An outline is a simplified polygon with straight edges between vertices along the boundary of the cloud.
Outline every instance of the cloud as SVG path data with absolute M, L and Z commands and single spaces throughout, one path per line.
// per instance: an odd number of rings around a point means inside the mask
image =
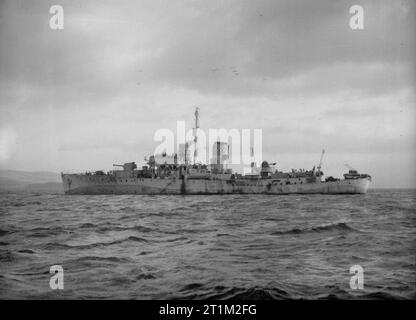
M 360 32 L 349 29 L 349 2 L 319 1 L 321 2 L 295 1 L 279 2 L 271 1 L 228 3 L 229 7 L 210 7 L 202 16 L 192 16 L 187 19 L 176 18 L 164 39 L 161 53 L 150 62 L 150 70 L 158 75 L 158 79 L 172 82 L 204 92 L 219 92 L 234 94 L 260 95 L 273 92 L 274 84 L 294 78 L 305 77 L 305 73 L 324 72 L 342 65 L 347 66 L 353 65 L 355 69 L 341 73 L 333 72 L 331 81 L 342 84 L 342 76 L 363 76 L 368 78 L 374 70 L 369 69 L 367 74 L 367 65 L 381 66 L 377 73 L 388 77 L 390 69 L 398 63 L 400 68 L 414 70 L 415 39 L 412 35 L 415 25 L 412 18 L 415 11 L 413 2 L 402 2 L 395 4 L 369 2 L 365 4 L 366 28 Z M 323 78 L 309 77 L 309 82 L 326 83 Z M 414 72 L 410 76 L 414 78 Z
M 415 21 L 416 6 L 413 1 L 383 1 L 363 0 L 353 3 L 364 6 L 365 30 L 354 31 L 349 28 L 349 1 L 301 1 L 245 0 L 215 1 L 188 0 L 176 1 L 153 0 L 133 1 L 76 1 L 62 0 L 65 15 L 65 30 L 58 31 L 49 29 L 49 1 L 0 1 L 0 128 L 15 133 L 15 151 L 0 165 L 6 168 L 46 170 L 79 169 L 108 166 L 113 162 L 141 158 L 154 150 L 153 133 L 160 128 L 175 128 L 177 120 L 186 120 L 191 127 L 193 107 L 201 106 L 201 125 L 205 128 L 263 128 L 265 156 L 298 159 L 301 153 L 307 162 L 312 161 L 315 152 L 325 146 L 334 156 L 346 153 L 357 156 L 357 163 L 363 166 L 378 155 L 394 160 L 386 169 L 386 162 L 374 165 L 376 173 L 381 176 L 394 165 L 408 164 L 414 151 L 415 99 Z M 394 179 L 393 184 L 400 184 L 403 175 Z M 384 176 L 382 183 L 388 185 L 390 177 Z

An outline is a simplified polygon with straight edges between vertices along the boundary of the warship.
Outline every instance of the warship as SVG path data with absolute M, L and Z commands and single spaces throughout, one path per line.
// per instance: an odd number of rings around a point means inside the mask
M 322 150 L 321 158 L 318 165 L 309 170 L 300 169 L 289 172 L 279 171 L 275 163 L 263 161 L 259 168 L 253 160 L 251 164 L 251 171 L 245 174 L 235 173 L 227 165 L 224 160 L 229 158 L 229 149 L 226 142 L 216 141 L 213 147 L 213 157 L 210 164 L 196 163 L 197 148 L 195 147 L 193 163 L 188 155 L 189 143 L 185 143 L 183 157 L 178 157 L 178 154 L 169 155 L 165 153 L 152 155 L 146 160 L 146 164 L 139 169 L 135 162 L 113 165 L 113 170 L 106 172 L 101 170 L 76 174 L 70 173 L 61 173 L 62 180 L 65 194 L 177 194 L 181 195 L 204 194 L 273 194 L 277 195 L 294 194 L 366 194 L 371 181 L 371 176 L 367 174 L 362 174 L 350 167 L 348 172 L 343 175 L 344 179 L 329 177 L 324 178 L 322 167 L 322 161 L 325 150 Z M 195 129 L 199 129 L 199 112 L 197 107 L 195 114 Z M 198 138 L 195 130 L 193 143 L 197 144 Z

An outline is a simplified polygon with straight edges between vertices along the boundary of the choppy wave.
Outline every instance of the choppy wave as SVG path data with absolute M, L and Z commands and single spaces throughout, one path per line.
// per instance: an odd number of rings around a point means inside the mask
M 99 228 L 99 230 L 104 232 L 107 231 L 136 231 L 142 233 L 146 233 L 150 232 L 155 231 L 155 229 L 137 225 L 137 226 L 128 227 L 116 226 L 112 227 L 110 226 Z
M 332 231 L 349 232 L 355 232 L 359 231 L 349 226 L 347 223 L 343 222 L 338 222 L 336 223 L 328 224 L 305 228 L 295 228 L 288 230 L 282 231 L 278 231 L 271 233 L 274 235 L 280 235 L 291 234 L 289 235 L 295 234 L 312 233 L 316 232 L 317 233 Z
M 8 230 L 1 230 L 0 228 L 0 237 L 3 236 L 4 236 L 13 232 L 14 231 Z
M 202 299 L 225 300 L 276 300 L 299 299 L 300 297 L 292 294 L 282 289 L 275 287 L 268 287 L 264 288 L 260 287 L 253 287 L 247 288 L 218 286 L 207 288 L 201 283 L 192 283 L 180 289 L 180 294 L 172 298 L 177 300 L 188 299 Z M 319 289 L 301 298 L 305 299 L 333 300 L 350 299 L 356 299 L 357 297 L 353 293 L 338 287 L 331 286 L 331 289 L 326 293 L 321 293 Z M 360 299 L 381 300 L 397 300 L 406 299 L 405 297 L 397 293 L 395 294 L 378 291 L 372 291 L 359 296 Z
M 247 288 L 233 287 L 217 286 L 210 288 L 204 288 L 204 285 L 199 283 L 193 283 L 187 285 L 179 290 L 179 294 L 171 299 L 202 299 L 225 300 L 274 300 L 291 299 L 290 294 L 278 288 L 261 288 L 257 287 Z
M 411 190 L 385 191 L 374 191 L 362 196 L 282 196 L 276 197 L 259 195 L 199 196 L 98 196 L 0 195 L 0 263 L 0 298 L 51 299 L 57 298 L 180 299 L 224 299 L 239 300 L 310 299 L 416 299 L 415 241 L 416 229 L 416 192 Z M 58 295 L 48 289 L 49 267 L 57 264 L 65 269 L 65 289 Z M 354 265 L 361 265 L 364 270 L 364 290 L 351 290 L 349 269 Z
M 71 262 L 77 264 L 75 263 L 90 262 L 101 262 L 118 263 L 122 263 L 128 261 L 128 259 L 124 258 L 120 258 L 113 256 L 108 257 L 96 256 L 83 256 L 72 260 Z
M 48 243 L 43 247 L 46 249 L 89 249 L 102 246 L 113 246 L 111 245 L 121 244 L 125 242 L 149 242 L 146 239 L 134 236 L 129 236 L 129 237 L 107 242 L 100 242 L 87 244 L 77 245 L 64 244 L 60 243 L 52 242 L 53 243 Z

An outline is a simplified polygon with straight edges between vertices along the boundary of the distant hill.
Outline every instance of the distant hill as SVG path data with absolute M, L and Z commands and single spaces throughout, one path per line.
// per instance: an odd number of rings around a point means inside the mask
M 60 174 L 52 172 L 32 172 L 12 170 L 0 170 L 0 193 L 8 193 L 12 192 L 15 193 L 63 193 L 63 189 Z

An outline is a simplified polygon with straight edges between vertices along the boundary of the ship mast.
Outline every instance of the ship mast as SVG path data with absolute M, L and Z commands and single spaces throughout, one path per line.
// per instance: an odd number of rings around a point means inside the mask
M 194 141 L 195 145 L 194 154 L 194 164 L 196 164 L 198 155 L 198 151 L 197 147 L 198 139 L 197 133 L 199 128 L 199 109 L 200 108 L 196 107 L 195 112 L 195 119 L 194 136 Z
M 325 149 L 323 149 L 321 155 L 320 161 L 318 167 L 317 166 L 318 172 L 322 172 L 321 171 L 322 162 L 325 151 Z

